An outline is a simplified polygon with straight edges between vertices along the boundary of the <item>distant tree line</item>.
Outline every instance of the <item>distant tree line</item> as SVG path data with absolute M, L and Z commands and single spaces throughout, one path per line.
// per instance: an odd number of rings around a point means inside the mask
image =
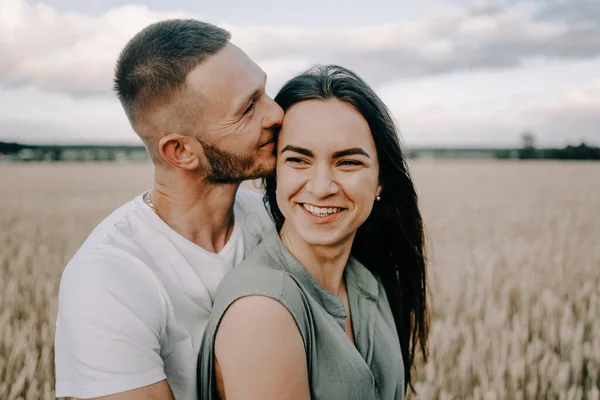
M 513 151 L 503 150 L 497 152 L 496 157 L 502 159 L 514 158 L 521 159 L 537 159 L 560 160 L 600 160 L 600 148 L 587 145 L 584 141 L 577 145 L 568 145 L 563 148 L 544 148 L 546 149 L 537 148 L 535 144 L 535 138 L 530 132 L 522 135 L 523 144 L 521 148 Z
M 31 162 L 42 161 L 49 162 L 72 161 L 118 161 L 148 161 L 148 156 L 146 150 L 143 146 L 137 145 L 31 145 L 9 142 L 0 142 L 0 160 L 26 162 Z
M 41 161 L 46 162 L 90 162 L 94 161 L 115 162 L 144 162 L 149 160 L 145 147 L 141 145 L 30 145 L 7 142 L 0 142 L 0 161 L 33 162 Z M 522 148 L 507 148 L 503 149 L 487 148 L 408 148 L 406 152 L 407 158 L 462 159 L 484 158 L 509 159 L 523 159 L 586 160 L 600 160 L 600 148 L 591 146 L 584 143 L 577 145 L 569 145 L 561 149 L 536 148 L 535 137 L 531 134 L 524 134 Z

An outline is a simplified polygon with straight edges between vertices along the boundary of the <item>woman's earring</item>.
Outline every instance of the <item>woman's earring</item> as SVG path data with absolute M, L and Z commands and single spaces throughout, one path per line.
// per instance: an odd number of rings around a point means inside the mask
M 376 198 L 376 201 L 380 201 L 381 199 L 382 198 L 378 195 Z

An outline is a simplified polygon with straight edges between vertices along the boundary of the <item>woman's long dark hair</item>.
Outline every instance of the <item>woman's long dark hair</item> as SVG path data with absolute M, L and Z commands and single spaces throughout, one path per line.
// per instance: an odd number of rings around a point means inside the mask
M 427 343 L 430 319 L 427 301 L 425 239 L 423 223 L 413 182 L 400 145 L 398 131 L 388 109 L 371 88 L 353 72 L 337 65 L 315 66 L 287 82 L 275 97 L 275 101 L 286 111 L 292 106 L 303 101 L 335 99 L 352 105 L 366 120 L 371 130 L 379 160 L 380 180 L 383 188 L 380 201 L 376 202 L 370 215 L 358 230 L 352 248 L 352 255 L 382 280 L 394 318 L 403 358 L 405 373 L 405 391 L 409 385 L 414 393 L 411 371 L 414 363 L 416 350 L 418 345 L 426 361 L 428 354 Z M 274 175 L 263 179 L 266 191 L 265 199 L 279 231 L 285 219 L 276 202 L 276 180 Z

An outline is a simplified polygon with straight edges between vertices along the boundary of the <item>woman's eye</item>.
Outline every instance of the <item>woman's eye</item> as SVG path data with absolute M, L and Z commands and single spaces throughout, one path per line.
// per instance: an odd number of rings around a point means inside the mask
M 338 165 L 343 166 L 359 166 L 363 165 L 363 163 L 359 161 L 355 160 L 343 160 L 339 162 Z
M 286 163 L 287 162 L 294 164 L 306 164 L 306 161 L 300 158 L 294 157 L 290 157 L 286 159 Z

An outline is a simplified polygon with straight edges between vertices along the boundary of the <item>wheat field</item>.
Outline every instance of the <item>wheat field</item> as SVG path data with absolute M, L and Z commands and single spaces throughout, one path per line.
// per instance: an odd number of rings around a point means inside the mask
M 412 399 L 600 399 L 600 163 L 461 161 L 422 161 L 410 162 L 419 195 L 428 234 L 430 263 L 429 276 L 432 311 L 429 363 L 417 365 L 417 395 L 408 396 Z M 152 173 L 150 165 L 102 164 L 0 164 L 0 399 L 54 399 L 53 337 L 58 285 L 62 269 L 93 227 L 109 212 L 150 186 Z

